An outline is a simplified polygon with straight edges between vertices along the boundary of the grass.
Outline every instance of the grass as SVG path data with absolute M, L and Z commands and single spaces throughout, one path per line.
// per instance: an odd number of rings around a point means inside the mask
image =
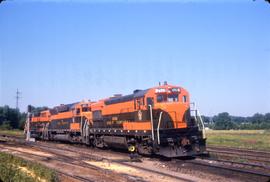
M 0 135 L 6 135 L 11 136 L 24 137 L 24 131 L 22 130 L 17 130 L 19 129 L 13 130 L 4 130 L 0 129 Z
M 207 141 L 207 145 L 212 146 L 221 146 L 234 147 L 248 149 L 262 150 L 266 150 L 270 151 L 270 130 L 207 130 L 206 133 Z
M 41 181 L 42 182 L 52 182 L 57 181 L 57 177 L 55 171 L 52 170 L 48 168 L 37 163 L 24 160 L 21 158 L 6 153 L 0 152 L 0 181 L 8 182 L 10 181 L 31 182 Z

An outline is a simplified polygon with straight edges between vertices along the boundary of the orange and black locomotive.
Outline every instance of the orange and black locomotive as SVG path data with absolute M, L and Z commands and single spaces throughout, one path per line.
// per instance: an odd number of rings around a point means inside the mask
M 121 95 L 115 95 L 109 98 L 100 100 L 96 102 L 81 102 L 65 105 L 61 105 L 41 112 L 36 115 L 29 115 L 29 131 L 31 136 L 37 139 L 66 141 L 83 143 L 97 147 L 126 148 L 132 153 L 147 154 L 156 154 L 168 157 L 173 157 L 190 156 L 200 154 L 205 151 L 205 140 L 203 123 L 197 109 L 191 109 L 190 97 L 188 91 L 181 87 L 166 84 L 143 90 L 135 90 L 132 94 L 123 96 Z

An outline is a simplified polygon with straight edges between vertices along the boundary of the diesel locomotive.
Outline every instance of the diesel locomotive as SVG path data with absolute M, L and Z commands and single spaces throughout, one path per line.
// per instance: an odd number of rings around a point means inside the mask
M 107 148 L 122 148 L 126 149 L 132 153 L 137 153 L 147 155 L 155 154 L 167 157 L 193 156 L 198 154 L 202 154 L 205 150 L 205 144 L 206 140 L 204 132 L 204 125 L 197 109 L 192 107 L 188 91 L 182 87 L 165 84 L 143 90 L 136 90 L 131 94 L 123 96 L 119 94 L 112 97 L 93 102 L 87 101 L 70 104 L 62 105 L 36 113 L 32 113 L 30 108 L 26 126 L 26 132 L 28 132 L 32 138 L 47 140 L 67 141 L 71 142 L 82 143 L 96 147 Z

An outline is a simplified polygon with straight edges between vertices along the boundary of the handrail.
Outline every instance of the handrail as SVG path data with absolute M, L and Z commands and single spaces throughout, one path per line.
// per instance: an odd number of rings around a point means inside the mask
M 84 140 L 85 134 L 85 123 L 82 124 L 82 120 L 81 122 L 81 132 L 82 140 Z
M 160 112 L 159 120 L 157 128 L 157 134 L 158 144 L 160 144 L 160 138 L 159 133 L 160 127 L 161 119 L 163 112 Z
M 151 125 L 152 137 L 153 142 L 154 140 L 154 132 L 153 119 L 152 109 L 152 105 L 149 105 L 150 109 L 150 113 Z
M 83 116 L 81 116 L 80 125 L 80 130 L 82 134 L 83 132 L 83 128 L 84 130 L 83 126 L 84 128 L 83 121 Z
M 86 132 L 86 137 L 89 136 L 89 126 L 88 119 L 85 120 L 86 126 L 85 128 Z
M 31 113 L 29 112 L 27 113 L 26 124 L 26 141 L 30 141 L 31 136 L 30 127 Z
M 204 123 L 201 116 L 199 111 L 196 106 L 196 103 L 194 102 L 190 104 L 193 105 L 194 109 L 189 110 L 191 111 L 195 111 L 195 120 L 199 128 L 200 131 L 201 129 L 202 133 L 204 139 L 206 138 L 205 129 Z
M 199 110 L 197 110 L 197 112 L 201 125 L 202 128 L 201 128 L 203 136 L 203 140 L 204 139 L 206 138 L 205 129 L 204 123 L 200 114 Z

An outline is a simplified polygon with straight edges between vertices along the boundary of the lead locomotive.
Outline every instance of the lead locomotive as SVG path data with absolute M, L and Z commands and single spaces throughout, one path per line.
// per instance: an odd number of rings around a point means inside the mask
M 168 157 L 193 156 L 198 154 L 202 154 L 205 150 L 205 140 L 203 123 L 197 109 L 191 109 L 190 97 L 188 91 L 181 87 L 166 84 L 144 90 L 135 90 L 132 94 L 123 96 L 121 95 L 116 95 L 112 97 L 94 102 L 80 102 L 66 105 L 62 105 L 36 113 L 29 114 L 28 121 L 28 127 L 31 137 L 38 139 L 66 141 L 83 143 L 97 147 L 126 148 L 132 153 L 147 154 L 156 154 Z

